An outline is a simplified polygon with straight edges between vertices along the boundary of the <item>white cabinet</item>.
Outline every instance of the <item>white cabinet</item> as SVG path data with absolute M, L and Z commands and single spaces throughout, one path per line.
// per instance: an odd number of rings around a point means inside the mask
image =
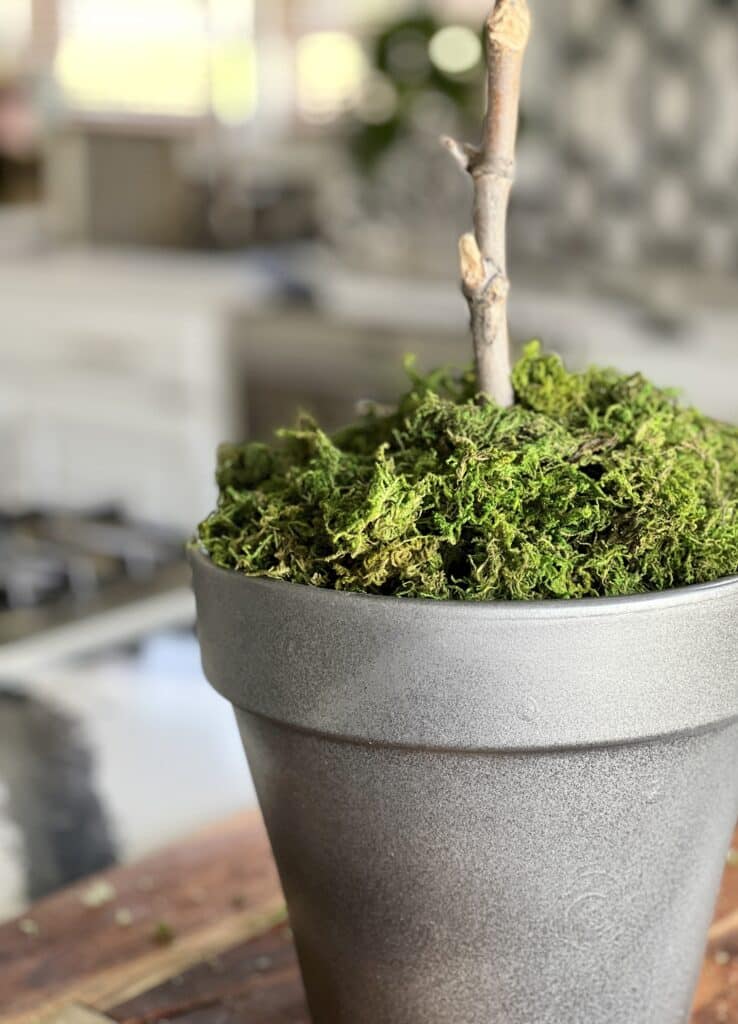
M 212 506 L 214 451 L 220 439 L 234 434 L 236 415 L 232 396 L 231 331 L 236 311 L 261 293 L 262 286 L 234 265 L 211 259 L 109 253 L 89 251 L 31 259 L 3 267 L 0 276 L 1 335 L 0 346 L 0 505 L 36 503 L 82 505 L 115 501 L 131 515 L 188 529 Z

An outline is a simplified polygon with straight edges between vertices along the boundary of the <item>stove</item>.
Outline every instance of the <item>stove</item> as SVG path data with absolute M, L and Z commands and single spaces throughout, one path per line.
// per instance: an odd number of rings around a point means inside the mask
M 128 520 L 115 507 L 78 511 L 55 509 L 32 509 L 15 512 L 0 512 L 0 649 L 51 631 L 88 622 L 91 618 L 187 586 L 188 574 L 184 553 L 184 538 L 170 530 Z
M 22 910 L 27 903 L 113 863 L 131 860 L 254 802 L 253 790 L 244 778 L 242 749 L 231 708 L 203 681 L 194 629 L 195 611 L 182 535 L 127 519 L 112 507 L 77 511 L 44 508 L 0 515 L 0 921 Z

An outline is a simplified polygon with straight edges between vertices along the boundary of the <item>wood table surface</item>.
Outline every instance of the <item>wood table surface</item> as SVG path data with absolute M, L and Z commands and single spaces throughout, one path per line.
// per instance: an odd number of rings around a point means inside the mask
M 278 880 L 260 817 L 254 810 L 222 823 L 134 865 L 114 869 L 42 901 L 22 917 L 0 927 L 0 1022 L 11 1024 L 191 1024 L 307 1024 L 309 1020 Z M 691 1024 L 738 1024 L 738 858 L 731 858 L 726 870 Z

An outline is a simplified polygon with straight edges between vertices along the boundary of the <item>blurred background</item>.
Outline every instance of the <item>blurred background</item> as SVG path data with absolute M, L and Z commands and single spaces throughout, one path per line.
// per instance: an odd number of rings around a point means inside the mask
M 483 98 L 481 26 L 491 0 L 51 0 L 0 0 L 0 907 L 0 919 L 67 881 L 149 850 L 254 801 L 229 710 L 202 682 L 182 545 L 214 500 L 213 465 L 218 440 L 265 436 L 303 407 L 332 427 L 346 420 L 361 399 L 391 400 L 402 383 L 402 356 L 415 351 L 422 367 L 468 360 L 465 307 L 457 288 L 456 237 L 469 223 L 470 187 L 438 145 L 440 132 L 477 137 Z M 518 176 L 511 217 L 512 325 L 517 343 L 537 335 L 576 367 L 593 360 L 644 371 L 721 418 L 738 418 L 738 1 L 725 0 L 532 0 L 537 26 L 526 69 Z

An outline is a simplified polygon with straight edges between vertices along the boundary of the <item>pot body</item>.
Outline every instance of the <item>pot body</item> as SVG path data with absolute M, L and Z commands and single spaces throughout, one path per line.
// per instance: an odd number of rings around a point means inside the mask
M 711 914 L 738 808 L 738 581 L 651 597 L 570 603 L 464 605 L 363 597 L 245 578 L 216 569 L 197 554 L 193 559 L 204 666 L 211 681 L 233 701 L 287 899 L 313 1020 L 318 1024 L 490 1024 L 686 1024 Z

